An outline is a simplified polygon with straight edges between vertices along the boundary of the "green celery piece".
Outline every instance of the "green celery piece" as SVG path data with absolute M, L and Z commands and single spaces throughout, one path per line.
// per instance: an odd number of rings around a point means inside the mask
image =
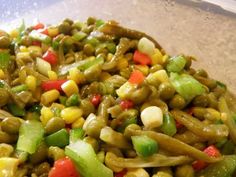
M 55 146 L 62 147 L 62 148 L 69 144 L 69 135 L 66 129 L 62 129 L 50 135 L 45 138 L 45 141 L 48 146 Z
M 95 47 L 96 46 L 100 43 L 98 39 L 92 36 L 88 36 L 85 40 L 86 45 L 87 44 L 90 44 Z
M 99 27 L 103 25 L 104 24 L 106 23 L 101 19 L 97 19 L 99 20 L 96 20 L 95 26 L 98 28 Z
M 205 89 L 203 85 L 191 76 L 187 74 L 182 74 L 172 73 L 171 71 L 170 76 L 170 80 L 172 84 L 175 88 L 176 91 L 187 101 L 191 101 L 195 96 L 203 94 L 205 91 Z
M 28 89 L 27 85 L 23 84 L 16 86 L 10 89 L 15 93 L 18 93 L 22 91 L 27 91 Z
M 158 152 L 158 145 L 156 141 L 148 137 L 148 136 L 143 135 L 141 136 L 133 136 L 131 137 L 134 148 L 138 155 L 142 157 L 147 157 L 153 155 L 153 154 Z
M 99 160 L 92 146 L 89 144 L 81 140 L 78 141 L 74 143 L 72 143 L 68 146 L 66 146 L 65 150 L 65 154 L 74 161 L 74 163 L 79 172 L 80 172 L 81 176 L 86 177 L 113 177 L 113 172 L 102 163 Z
M 0 69 L 7 69 L 10 63 L 10 54 L 8 52 L 4 51 L 0 51 Z
M 70 142 L 72 143 L 77 141 L 78 140 L 83 138 L 85 134 L 85 131 L 81 128 L 73 128 L 75 129 L 71 129 L 70 132 Z
M 77 41 L 79 41 L 83 40 L 87 35 L 87 34 L 81 31 L 80 31 L 76 33 L 72 36 L 72 38 Z
M 7 105 L 8 108 L 11 113 L 15 116 L 21 116 L 19 117 L 25 116 L 25 112 L 26 113 L 24 108 L 20 108 L 17 104 L 13 103 L 11 103 Z
M 46 44 L 50 44 L 51 42 L 51 37 L 50 37 L 35 30 L 34 30 L 30 32 L 29 37 L 30 37 L 35 40 L 42 42 Z
M 168 72 L 177 72 L 177 73 L 183 70 L 185 66 L 186 62 L 186 59 L 182 56 L 178 56 L 174 57 L 170 58 L 170 59 L 166 67 Z
M 17 150 L 26 152 L 30 154 L 33 154 L 37 149 L 39 145 L 43 139 L 44 133 L 44 129 L 42 123 L 38 121 L 34 120 L 28 120 L 24 122 L 23 122 L 20 128 L 19 133 L 19 137 L 17 142 L 17 146 L 16 148 Z
M 209 165 L 209 166 L 201 171 L 197 174 L 197 177 L 231 177 L 235 171 L 236 169 L 236 155 L 226 155 L 223 160 Z
M 173 118 L 169 113 L 165 113 L 163 117 L 163 123 L 161 127 L 162 132 L 167 135 L 171 136 L 175 135 L 177 131 L 176 126 L 175 120 Z
M 127 119 L 122 123 L 123 124 L 119 126 L 117 130 L 119 132 L 124 132 L 125 129 L 128 125 L 133 124 L 137 124 L 137 118 L 136 117 L 132 117 Z
M 103 64 L 104 63 L 104 59 L 101 57 L 93 58 L 95 57 L 90 57 L 86 59 L 79 62 L 79 65 L 76 67 L 79 69 L 83 71 L 84 71 L 92 66 L 99 64 Z

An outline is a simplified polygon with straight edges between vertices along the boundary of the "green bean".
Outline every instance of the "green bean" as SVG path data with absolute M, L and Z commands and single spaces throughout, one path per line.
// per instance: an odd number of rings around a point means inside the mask
M 195 74 L 199 76 L 207 78 L 208 77 L 208 73 L 203 69 L 198 69 L 200 70 L 197 70 Z
M 97 81 L 98 80 L 100 75 L 102 71 L 102 66 L 98 64 L 93 66 L 92 66 L 89 68 L 85 70 L 84 74 L 86 81 L 91 82 Z
M 149 71 L 151 72 L 149 73 L 153 73 L 159 70 L 162 70 L 163 68 L 163 66 L 158 64 L 157 64 L 153 66 L 152 66 Z
M 104 120 L 107 125 L 109 115 L 108 112 L 108 108 L 112 106 L 111 105 L 115 104 L 114 103 L 114 100 L 112 96 L 106 96 L 102 99 L 104 100 L 99 104 L 98 111 L 98 116 L 102 117 Z
M 139 104 L 145 101 L 147 97 L 151 94 L 151 91 L 149 87 L 145 85 L 140 88 L 133 90 L 135 91 L 129 92 L 127 94 L 127 99 L 132 100 L 135 104 Z
M 203 77 L 201 76 L 195 76 L 197 75 L 193 76 L 201 83 L 204 85 L 205 85 L 210 89 L 214 89 L 217 85 L 216 81 L 212 79 Z
M 79 107 L 83 110 L 83 116 L 86 117 L 91 113 L 94 113 L 95 112 L 95 108 L 93 104 L 88 100 L 90 99 L 83 99 L 83 101 L 82 99 Z
M 152 106 L 156 106 L 161 108 L 163 112 L 164 113 L 168 113 L 168 108 L 167 104 L 163 101 L 159 99 L 152 99 L 148 101 L 143 104 L 141 108 L 141 111 L 147 107 Z
M 31 155 L 30 155 L 29 159 L 32 164 L 38 164 L 46 160 L 48 151 L 48 149 L 47 145 L 43 142 L 42 141 L 38 148 L 36 152 Z
M 19 131 L 19 129 L 21 125 L 21 120 L 20 122 L 19 118 L 12 117 L 8 117 L 4 119 L 1 123 L 1 127 L 4 132 L 11 134 L 17 134 Z
M 106 23 L 98 29 L 102 32 L 106 34 L 115 35 L 119 37 L 127 37 L 133 39 L 142 39 L 140 38 L 145 37 L 147 38 L 153 42 L 157 48 L 162 49 L 162 48 L 158 43 L 158 42 L 153 39 L 153 38 L 146 34 L 135 30 L 133 30 L 119 26 L 117 23 L 107 22 L 109 23 Z
M 93 148 L 96 153 L 97 153 L 99 149 L 99 145 L 97 139 L 96 139 L 92 137 L 88 136 L 86 137 L 82 140 L 90 144 Z
M 170 99 L 169 106 L 172 108 L 178 109 L 182 109 L 186 106 L 186 102 L 184 98 L 178 94 L 177 94 L 175 95 L 174 96 L 171 100 Z
M 55 161 L 64 157 L 65 157 L 65 155 L 64 150 L 58 147 L 54 146 L 50 146 L 48 150 L 48 157 L 53 159 Z
M 176 139 L 164 134 L 151 131 L 147 131 L 135 130 L 128 126 L 125 131 L 127 132 L 124 134 L 128 134 L 133 136 L 140 135 L 146 135 L 155 140 L 159 143 L 160 147 L 166 150 L 175 154 L 182 155 L 187 155 L 191 157 L 196 159 L 205 161 L 206 162 L 213 163 L 221 160 L 220 156 L 219 158 L 217 158 L 211 157 L 206 154 L 203 152 L 191 146 Z
M 5 132 L 1 131 L 0 132 L 0 143 L 5 143 L 10 144 L 16 142 L 18 137 L 16 136 L 18 135 L 11 135 Z
M 0 146 L 0 158 L 3 157 L 10 157 L 14 150 L 14 149 L 11 145 L 3 143 L 1 143 Z
M 119 75 L 114 75 L 112 76 L 105 81 L 106 82 L 111 83 L 109 84 L 113 84 L 114 88 L 118 88 L 122 86 L 127 80 L 127 79 Z
M 0 36 L 0 48 L 8 48 L 11 42 L 10 38 L 7 36 Z
M 37 176 L 42 177 L 42 174 L 43 176 L 46 172 L 46 174 L 50 171 L 50 167 L 51 168 L 49 163 L 48 162 L 44 162 L 40 164 L 35 167 L 34 167 L 32 172 L 36 174 Z
M 216 140 L 225 137 L 227 137 L 229 133 L 227 126 L 223 125 L 215 124 L 206 125 L 197 119 L 186 113 L 182 111 L 176 110 L 171 111 L 171 112 L 175 120 L 176 120 L 182 124 L 188 129 L 197 135 L 207 139 L 210 140 Z
M 114 154 L 111 152 L 109 152 L 106 154 L 105 163 L 107 166 L 110 166 L 122 168 L 137 168 L 154 167 L 158 167 L 173 166 L 188 163 L 192 161 L 192 160 L 190 157 L 186 156 L 170 156 L 170 157 L 159 154 L 155 154 L 150 157 L 145 158 L 145 159 L 140 157 L 134 158 L 126 158 L 118 157 Z
M 203 95 L 196 96 L 193 101 L 193 105 L 196 106 L 203 107 L 207 107 L 208 106 L 209 98 L 208 100 L 208 95 L 206 94 L 201 94 Z
M 63 119 L 59 117 L 54 117 L 50 119 L 47 123 L 45 127 L 45 130 L 47 134 L 51 134 L 58 131 L 63 128 L 65 127 L 65 123 Z
M 61 23 L 58 27 L 59 33 L 68 34 L 70 34 L 71 28 L 70 23 L 69 23 L 65 21 L 66 22 Z
M 185 133 L 179 134 L 177 134 L 173 137 L 187 144 L 193 145 L 194 144 L 200 142 L 205 142 L 206 140 L 207 139 L 198 136 L 192 132 L 187 130 L 188 131 L 183 132 Z
M 4 88 L 0 88 L 0 107 L 1 107 L 7 104 L 10 96 L 8 91 L 6 91 L 8 90 Z
M 175 173 L 176 173 L 176 177 L 195 177 L 194 172 L 194 170 L 192 166 L 190 165 L 180 165 L 182 166 L 178 166 Z
M 121 115 L 122 110 L 123 111 L 120 105 L 116 105 L 112 107 L 111 106 L 108 110 L 109 115 L 110 114 L 112 118 L 116 118 L 120 113 Z
M 94 47 L 90 44 L 85 44 L 83 50 L 84 53 L 88 56 L 92 56 L 93 55 L 95 50 L 94 51 Z

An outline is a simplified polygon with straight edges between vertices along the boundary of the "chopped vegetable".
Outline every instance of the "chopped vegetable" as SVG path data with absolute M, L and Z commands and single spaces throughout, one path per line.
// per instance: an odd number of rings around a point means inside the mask
M 57 55 L 55 54 L 56 53 L 51 50 L 47 50 L 45 54 L 44 54 L 42 58 L 46 61 L 52 65 L 56 65 L 58 60 L 57 57 Z
M 27 85 L 23 84 L 16 86 L 11 89 L 12 91 L 16 93 L 24 91 L 27 91 L 28 89 Z
M 48 75 L 48 71 L 51 71 L 51 67 L 50 63 L 49 63 L 46 61 L 40 58 L 36 58 L 36 67 L 38 71 L 42 74 L 46 76 Z
M 75 129 L 71 129 L 70 132 L 70 143 L 73 143 L 83 138 L 85 134 L 85 131 L 81 128 L 73 128 Z
M 41 83 L 41 88 L 45 91 L 47 91 L 55 89 L 59 91 L 63 91 L 62 90 L 61 86 L 68 80 L 58 80 L 54 81 L 45 81 Z
M 170 58 L 170 59 L 166 67 L 168 72 L 175 72 L 180 73 L 178 72 L 182 71 L 185 66 L 186 62 L 186 59 L 182 56 L 178 56 L 174 57 Z
M 91 145 L 85 142 L 80 140 L 75 143 L 73 143 L 66 147 L 65 151 L 66 155 L 70 157 L 74 162 L 81 175 L 84 177 L 113 177 L 113 172 L 108 168 L 101 163 L 98 159 Z
M 175 121 L 172 116 L 168 113 L 165 113 L 163 116 L 163 123 L 161 127 L 162 132 L 166 134 L 167 135 L 171 136 L 175 135 L 177 131 L 176 126 L 177 128 Z
M 34 30 L 30 32 L 29 37 L 30 37 L 34 40 L 39 41 L 46 44 L 50 44 L 51 42 L 51 38 L 48 36 L 39 32 L 39 31 Z
M 100 104 L 102 98 L 100 94 L 97 94 L 93 95 L 91 99 L 91 103 L 96 107 Z
M 53 146 L 64 147 L 69 144 L 69 135 L 66 129 L 62 129 L 50 135 L 45 138 L 45 142 L 46 142 L 48 146 Z
M 120 103 L 120 105 L 123 110 L 133 108 L 134 104 L 131 100 L 122 100 Z
M 134 62 L 138 64 L 145 65 L 150 65 L 152 61 L 150 57 L 146 54 L 142 53 L 137 50 L 136 50 L 133 57 Z
M 42 29 L 46 26 L 42 23 L 39 22 L 33 26 L 34 31 L 35 30 Z
M 158 152 L 158 146 L 157 142 L 150 138 L 146 136 L 133 136 L 131 137 L 134 148 L 139 156 L 143 157 L 147 157 L 153 155 L 153 154 Z
M 60 159 L 56 161 L 55 162 L 53 167 L 50 171 L 48 175 L 48 177 L 80 177 L 79 173 L 77 171 L 75 166 L 72 161 L 73 160 L 71 160 L 67 157 Z
M 170 73 L 170 80 L 172 84 L 175 88 L 175 89 L 184 99 L 188 100 L 188 101 L 193 99 L 195 96 L 203 94 L 205 91 L 205 90 L 202 84 L 201 84 L 191 76 L 186 74 L 182 74 L 180 75 L 176 73 Z
M 80 98 L 78 94 L 76 93 L 77 94 L 73 94 L 67 99 L 65 104 L 67 107 L 79 105 L 80 102 Z
M 76 81 L 70 80 L 69 80 L 65 82 L 61 85 L 61 88 L 68 97 L 74 94 L 77 94 L 79 90 L 79 89 L 76 83 L 74 82 Z
M 30 154 L 31 154 L 35 153 L 39 145 L 43 139 L 44 131 L 43 127 L 41 123 L 41 122 L 34 120 L 28 120 L 24 122 L 21 125 L 19 132 L 19 136 L 16 149 L 22 151 L 26 152 Z
M 0 69 L 7 69 L 10 63 L 10 54 L 8 52 L 0 51 Z
M 84 71 L 89 68 L 96 65 L 101 64 L 105 63 L 104 62 L 104 59 L 101 57 L 96 57 L 98 58 L 92 57 L 90 57 L 84 60 L 79 62 L 77 68 L 80 70 Z
M 139 84 L 143 83 L 144 79 L 144 76 L 142 72 L 138 70 L 136 70 L 132 72 L 128 81 L 133 84 Z
M 143 123 L 145 127 L 150 128 L 148 129 L 159 127 L 162 125 L 163 121 L 163 115 L 162 111 L 159 107 L 155 106 L 151 106 L 146 108 L 141 112 L 141 117 L 142 123 Z
M 7 105 L 8 108 L 11 113 L 15 116 L 20 116 L 20 117 L 25 115 L 25 109 L 20 107 L 16 104 L 15 103 L 11 103 Z
M 0 159 L 0 176 L 3 177 L 14 177 L 16 175 L 17 167 L 20 161 L 19 160 L 19 159 L 7 157 L 3 157 L 1 158 Z
M 143 37 L 139 40 L 138 45 L 138 50 L 141 52 L 146 54 L 150 56 L 153 54 L 154 54 L 155 50 L 155 44 L 150 40 L 145 37 Z

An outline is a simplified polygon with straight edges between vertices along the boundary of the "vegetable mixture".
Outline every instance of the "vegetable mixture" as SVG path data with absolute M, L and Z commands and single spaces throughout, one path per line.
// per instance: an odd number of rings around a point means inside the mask
M 40 23 L 26 28 L 24 24 L 10 32 L 0 31 L 0 177 L 132 177 L 232 177 L 236 175 L 236 103 L 224 84 L 209 77 L 206 71 L 202 69 L 194 70 L 191 65 L 195 57 L 180 55 L 170 57 L 153 38 L 144 33 L 122 27 L 114 21 L 105 21 L 91 17 L 86 22 L 74 21 L 66 19 L 59 25 L 53 26 Z

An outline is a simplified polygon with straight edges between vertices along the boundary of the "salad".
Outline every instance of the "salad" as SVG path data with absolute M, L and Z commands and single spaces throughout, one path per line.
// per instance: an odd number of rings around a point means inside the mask
M 147 34 L 120 26 L 117 22 L 113 21 L 106 22 L 100 19 L 89 17 L 86 22 L 74 21 L 67 19 L 55 26 L 39 23 L 26 28 L 23 22 L 20 27 L 9 32 L 0 31 L 0 177 L 147 177 L 234 177 L 236 169 L 236 113 L 235 100 L 222 82 L 212 79 L 204 69 L 195 69 L 190 66 L 197 59 L 185 55 L 169 56 L 155 40 Z

